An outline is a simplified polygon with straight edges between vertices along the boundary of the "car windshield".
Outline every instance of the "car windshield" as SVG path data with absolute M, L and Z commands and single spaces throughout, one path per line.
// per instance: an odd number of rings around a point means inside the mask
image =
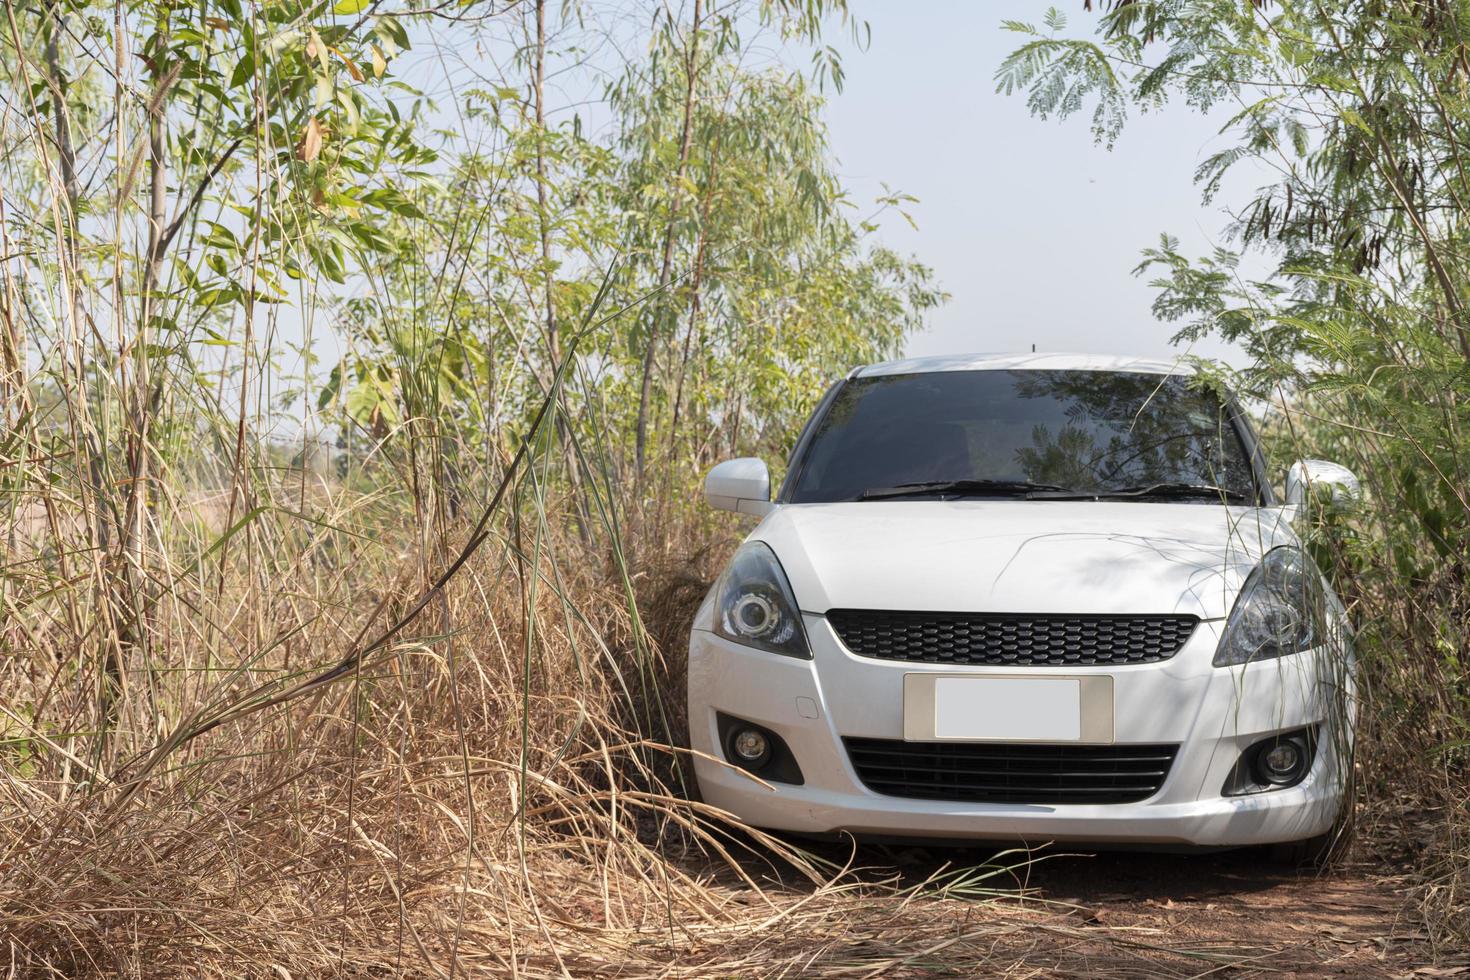
M 820 419 L 797 466 L 790 500 L 796 503 L 970 495 L 1056 497 L 1070 492 L 1185 501 L 1257 500 L 1251 462 L 1227 409 L 1213 391 L 1187 377 L 1129 372 L 1041 370 L 988 370 L 915 373 L 854 378 L 845 383 Z

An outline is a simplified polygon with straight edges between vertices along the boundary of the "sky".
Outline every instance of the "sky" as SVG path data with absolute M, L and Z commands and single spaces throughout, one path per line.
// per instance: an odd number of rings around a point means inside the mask
M 1156 291 L 1131 272 L 1163 231 L 1179 238 L 1187 255 L 1198 255 L 1218 243 L 1228 220 L 1224 208 L 1251 190 L 1250 174 L 1232 181 L 1209 207 L 1191 179 L 1197 164 L 1223 143 L 1217 132 L 1228 113 L 1205 119 L 1179 102 L 1152 116 L 1134 116 L 1111 152 L 1093 142 L 1089 110 L 1061 122 L 1031 117 L 1023 95 L 997 95 L 992 74 L 1021 38 L 999 26 L 1007 18 L 1039 23 L 1047 4 L 1020 0 L 851 0 L 853 13 L 872 27 L 867 50 L 841 43 L 847 77 L 842 93 L 832 96 L 827 115 L 833 144 L 849 187 L 861 201 L 882 194 L 882 182 L 921 199 L 911 209 L 917 232 L 896 214 L 883 223 L 882 242 L 931 266 L 952 300 L 931 316 L 931 327 L 908 343 L 909 356 L 986 351 L 1057 351 L 1171 357 L 1182 351 L 1168 343 L 1176 327 L 1155 320 L 1149 308 Z M 1091 32 L 1098 17 L 1074 0 L 1059 5 L 1069 18 L 1069 33 Z M 1199 343 L 1191 352 L 1244 366 L 1238 350 L 1213 340 Z

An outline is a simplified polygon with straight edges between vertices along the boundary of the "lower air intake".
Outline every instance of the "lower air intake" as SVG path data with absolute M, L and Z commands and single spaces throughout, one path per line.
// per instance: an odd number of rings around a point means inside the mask
M 1050 804 L 1093 804 L 1138 802 L 1157 793 L 1165 781 L 1177 752 L 1177 745 L 1117 745 L 1099 746 L 992 743 L 922 742 L 865 738 L 844 738 L 844 743 L 858 776 L 867 788 L 882 795 L 940 801 Z

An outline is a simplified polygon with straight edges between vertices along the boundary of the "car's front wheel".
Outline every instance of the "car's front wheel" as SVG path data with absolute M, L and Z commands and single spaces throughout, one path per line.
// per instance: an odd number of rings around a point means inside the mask
M 1352 840 L 1355 828 L 1354 809 L 1349 805 L 1332 827 L 1322 834 L 1300 841 L 1285 842 L 1269 845 L 1268 851 L 1270 860 L 1275 863 L 1295 868 L 1323 868 L 1334 858 L 1344 853 Z

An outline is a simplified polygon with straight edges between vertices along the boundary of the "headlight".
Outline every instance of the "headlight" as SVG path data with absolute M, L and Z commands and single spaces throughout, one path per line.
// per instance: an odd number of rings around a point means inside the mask
M 715 628 L 717 634 L 737 643 L 774 653 L 807 659 L 811 656 L 793 593 L 776 557 L 769 547 L 761 542 L 748 542 L 738 550 L 720 581 Z
M 1305 651 L 1326 642 L 1325 598 L 1319 573 L 1301 549 L 1293 546 L 1281 546 L 1269 551 L 1247 578 L 1231 612 L 1213 662 L 1216 667 L 1280 657 Z

